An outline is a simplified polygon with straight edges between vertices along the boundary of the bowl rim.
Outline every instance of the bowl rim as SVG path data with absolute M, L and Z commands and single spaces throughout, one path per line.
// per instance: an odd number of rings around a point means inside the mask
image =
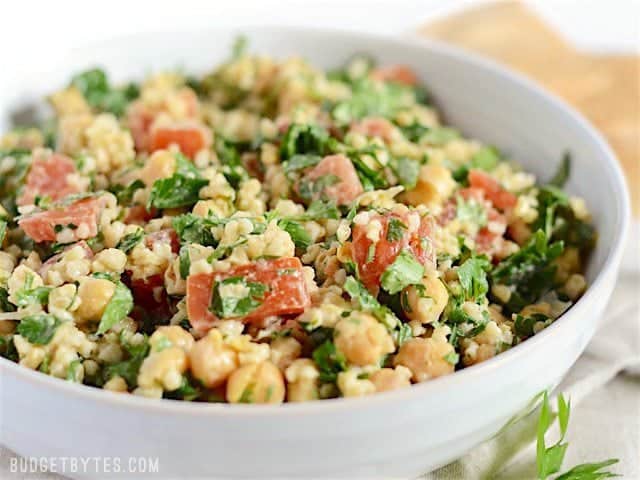
M 388 42 L 397 47 L 405 46 L 431 51 L 448 56 L 511 82 L 536 95 L 538 99 L 561 111 L 569 120 L 589 135 L 602 151 L 615 188 L 612 202 L 617 217 L 614 227 L 614 240 L 602 267 L 585 293 L 569 310 L 541 332 L 522 343 L 488 360 L 441 377 L 406 388 L 355 398 L 339 398 L 299 403 L 285 403 L 276 405 L 258 404 L 247 405 L 237 404 L 197 402 L 163 399 L 151 399 L 130 394 L 126 395 L 64 380 L 29 369 L 0 356 L 0 371 L 43 389 L 50 389 L 61 395 L 70 396 L 111 406 L 183 415 L 212 416 L 239 416 L 248 418 L 297 415 L 321 415 L 352 409 L 373 408 L 418 398 L 436 390 L 450 389 L 466 383 L 470 377 L 486 377 L 506 363 L 515 362 L 552 336 L 560 334 L 563 326 L 576 315 L 577 307 L 595 299 L 610 274 L 617 272 L 622 256 L 630 222 L 630 201 L 624 174 L 615 154 L 603 137 L 587 119 L 558 97 L 527 77 L 483 56 L 446 43 L 421 37 L 414 33 L 397 35 L 363 32 L 336 28 L 318 27 L 241 25 L 232 27 L 199 28 L 188 32 L 202 34 L 215 33 L 221 37 L 253 32 L 260 34 L 292 35 L 341 36 L 347 43 L 354 38 L 367 39 L 373 43 Z M 105 40 L 87 43 L 73 49 L 69 53 L 103 47 L 113 40 L 121 41 L 160 35 L 174 35 L 186 32 L 182 29 L 121 35 Z

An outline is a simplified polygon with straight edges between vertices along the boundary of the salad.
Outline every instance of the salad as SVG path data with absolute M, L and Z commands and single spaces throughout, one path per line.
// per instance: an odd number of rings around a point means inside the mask
M 540 179 L 520 168 L 504 151 L 465 137 L 453 127 L 444 126 L 412 69 L 401 65 L 377 65 L 367 56 L 356 56 L 342 68 L 324 72 L 300 58 L 281 60 L 248 54 L 240 41 L 227 61 L 200 78 L 172 70 L 151 75 L 141 83 L 113 84 L 103 70 L 95 68 L 75 75 L 67 86 L 47 98 L 55 114 L 40 126 L 15 128 L 0 139 L 0 354 L 7 359 L 54 377 L 124 394 L 202 402 L 275 403 L 358 396 L 407 387 L 483 362 L 521 343 L 554 322 L 587 289 L 582 267 L 596 237 L 585 202 L 561 190 L 571 170 L 568 153 L 559 163 L 558 171 Z

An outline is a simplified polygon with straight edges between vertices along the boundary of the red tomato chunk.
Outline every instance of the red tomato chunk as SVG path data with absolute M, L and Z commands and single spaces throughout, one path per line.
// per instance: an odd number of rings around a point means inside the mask
M 91 238 L 98 234 L 98 217 L 104 206 L 104 200 L 100 198 L 86 198 L 77 201 L 67 206 L 56 206 L 51 209 L 31 214 L 20 219 L 18 223 L 25 233 L 36 242 L 56 241 L 56 228 L 70 228 L 73 232 L 73 241 Z
M 269 260 L 261 260 L 233 268 L 226 272 L 202 273 L 189 276 L 187 280 L 187 314 L 193 328 L 200 333 L 206 332 L 218 318 L 209 309 L 211 302 L 214 283 L 232 277 L 243 277 L 246 282 L 255 282 L 265 285 L 267 288 L 259 306 L 242 317 L 237 317 L 245 323 L 259 323 L 268 316 L 299 314 L 311 305 L 310 297 L 303 274 L 302 265 L 299 259 L 295 257 L 284 257 L 279 259 Z
M 353 259 L 357 264 L 360 280 L 370 291 L 377 294 L 380 284 L 380 278 L 384 271 L 393 263 L 400 252 L 408 248 L 418 261 L 424 265 L 435 262 L 435 252 L 429 236 L 432 230 L 433 219 L 429 217 L 422 217 L 418 228 L 410 233 L 407 215 L 400 215 L 393 213 L 388 214 L 372 216 L 369 223 L 376 221 L 381 222 L 382 228 L 379 240 L 374 244 L 371 239 L 367 237 L 367 225 L 356 225 L 353 230 L 353 238 L 352 251 Z M 388 231 L 391 218 L 400 221 L 405 228 L 401 229 L 402 237 L 398 239 L 388 238 Z
M 80 193 L 80 188 L 69 181 L 69 175 L 77 172 L 73 160 L 66 156 L 61 154 L 54 154 L 47 158 L 34 160 L 30 168 L 22 194 L 17 200 L 18 206 L 33 204 L 36 197 L 47 197 L 53 201 L 59 200 L 71 194 Z

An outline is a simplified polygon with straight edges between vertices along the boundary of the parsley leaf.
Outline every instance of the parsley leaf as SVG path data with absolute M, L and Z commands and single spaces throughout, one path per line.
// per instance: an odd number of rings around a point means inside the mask
M 570 175 L 571 167 L 571 156 L 569 152 L 565 152 L 562 159 L 557 171 L 549 182 L 549 186 L 550 185 L 560 188 L 564 186 Z
M 342 353 L 337 350 L 332 340 L 327 340 L 312 352 L 312 357 L 320 372 L 319 379 L 323 382 L 335 383 L 338 373 L 346 370 L 347 364 L 346 359 Z
M 120 341 L 129 355 L 128 359 L 123 361 L 106 367 L 104 373 L 105 379 L 107 380 L 117 375 L 125 379 L 129 387 L 133 388 L 137 386 L 137 376 L 141 365 L 145 358 L 148 354 L 150 349 L 146 335 L 144 340 L 141 344 L 133 345 L 123 341 Z
M 461 265 L 456 270 L 459 281 L 462 287 L 463 293 L 466 299 L 470 299 L 477 300 L 485 296 L 489 288 L 486 272 L 491 268 L 491 264 L 486 256 L 474 256 L 469 258 Z
M 417 183 L 421 166 L 421 162 L 405 157 L 400 157 L 395 163 L 393 170 L 398 180 L 399 184 L 409 190 L 413 189 Z
M 152 206 L 158 208 L 174 208 L 192 205 L 198 201 L 200 189 L 209 184 L 208 180 L 201 177 L 198 172 L 188 159 L 181 154 L 176 154 L 177 166 L 176 172 L 171 177 L 157 180 L 153 183 L 148 203 L 148 207 Z
M 517 313 L 526 305 L 534 303 L 547 291 L 553 287 L 556 268 L 553 262 L 563 251 L 564 245 L 562 241 L 550 243 L 544 231 L 540 229 L 534 233 L 529 241 L 518 251 L 500 262 L 491 273 L 491 278 L 493 282 L 515 287 L 512 291 L 509 301 L 504 305 L 508 313 Z
M 182 242 L 193 243 L 197 243 L 206 246 L 217 246 L 218 242 L 214 236 L 212 229 L 219 225 L 219 222 L 214 221 L 209 217 L 205 218 L 197 216 L 191 213 L 187 213 L 176 217 L 172 220 L 172 225 Z
M 77 88 L 83 95 L 91 107 L 95 108 L 99 110 L 113 113 L 119 116 L 123 114 L 128 104 L 139 96 L 139 88 L 134 84 L 129 84 L 122 88 L 115 89 L 110 86 L 106 73 L 102 69 L 94 68 L 75 75 L 72 80 L 71 84 Z
M 386 235 L 386 241 L 393 242 L 401 240 L 404 236 L 404 234 L 407 229 L 407 225 L 399 219 L 395 217 L 391 217 L 388 223 Z
M 424 266 L 420 264 L 413 254 L 404 249 L 396 258 L 392 264 L 385 270 L 381 276 L 381 285 L 384 290 L 391 294 L 397 293 L 407 286 L 417 284 L 421 281 L 424 274 Z
M 118 243 L 116 247 L 121 250 L 127 255 L 136 245 L 142 241 L 145 235 L 143 229 L 139 228 L 134 232 L 128 234 L 123 237 Z
M 98 328 L 97 333 L 101 334 L 107 331 L 130 313 L 133 307 L 133 297 L 130 291 L 125 284 L 118 280 L 114 293 L 106 307 L 102 315 Z
M 220 318 L 232 318 L 245 316 L 260 306 L 264 297 L 268 290 L 268 286 L 259 282 L 248 282 L 242 277 L 231 277 L 215 282 L 213 286 L 213 291 L 210 310 Z
M 326 151 L 329 136 L 326 130 L 317 125 L 307 124 L 300 124 L 292 123 L 285 134 L 281 144 L 280 152 L 282 160 L 287 160 L 293 157 L 297 154 L 313 154 L 322 156 Z
M 305 250 L 312 244 L 312 240 L 310 235 L 301 223 L 285 218 L 278 221 L 278 226 L 289 234 L 296 247 Z
M 179 255 L 179 269 L 181 278 L 186 280 L 189 275 L 191 263 L 190 254 L 188 245 L 184 245 L 180 248 Z
M 42 313 L 24 317 L 20 322 L 17 328 L 17 332 L 23 337 L 27 339 L 30 343 L 38 345 L 45 345 L 49 343 L 53 337 L 57 329 L 63 322 L 51 314 Z

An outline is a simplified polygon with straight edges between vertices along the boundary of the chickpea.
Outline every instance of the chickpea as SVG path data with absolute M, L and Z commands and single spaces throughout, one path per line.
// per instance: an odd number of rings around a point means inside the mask
M 399 351 L 394 360 L 394 365 L 397 366 L 401 365 L 407 367 L 412 373 L 412 379 L 417 382 L 422 382 L 437 377 L 453 373 L 455 366 L 446 359 L 447 355 L 454 353 L 455 351 L 452 345 L 445 341 L 438 341 L 431 338 L 415 338 L 408 341 L 401 346 Z
M 567 280 L 564 286 L 564 290 L 570 300 L 574 301 L 580 297 L 585 291 L 587 286 L 586 281 L 584 276 L 580 274 L 571 274 Z
M 376 392 L 389 391 L 410 386 L 410 381 L 412 374 L 410 370 L 403 366 L 397 366 L 395 369 L 385 368 L 379 370 L 371 374 L 369 378 L 376 388 Z
M 269 361 L 260 363 L 246 364 L 235 371 L 230 375 L 227 383 L 226 394 L 227 400 L 231 403 L 283 403 L 285 396 L 285 385 L 283 376 L 278 367 Z
M 126 382 L 121 376 L 115 375 L 109 380 L 104 384 L 103 389 L 115 392 L 128 392 L 128 387 Z
M 293 361 L 300 357 L 302 346 L 294 337 L 281 337 L 271 342 L 270 359 L 282 372 L 289 367 Z
M 175 171 L 176 165 L 175 155 L 167 150 L 158 150 L 151 155 L 147 160 L 144 166 L 140 171 L 140 179 L 148 186 L 153 184 L 156 180 L 171 177 Z
M 287 400 L 290 402 L 298 402 L 314 400 L 319 398 L 318 383 L 319 372 L 314 362 L 310 359 L 306 358 L 302 358 L 293 361 L 291 365 L 286 369 L 285 374 L 287 382 Z
M 567 247 L 559 257 L 554 262 L 557 267 L 555 278 L 556 281 L 563 283 L 567 281 L 571 275 L 580 271 L 580 259 L 579 250 L 574 247 Z
M 519 245 L 524 245 L 528 241 L 532 234 L 531 229 L 522 219 L 517 219 L 509 225 L 509 232 L 514 241 Z
M 403 308 L 408 318 L 424 324 L 431 323 L 437 320 L 444 310 L 448 301 L 448 293 L 446 287 L 433 271 L 422 279 L 422 287 L 412 286 L 406 287 L 402 297 L 405 301 L 403 303 Z
M 78 290 L 78 296 L 80 300 L 80 304 L 76 311 L 76 318 L 79 324 L 83 324 L 92 321 L 99 321 L 107 305 L 111 299 L 115 291 L 115 284 L 108 280 L 89 277 L 84 277 L 80 279 L 80 284 Z
M 162 326 L 156 329 L 149 339 L 149 343 L 152 350 L 156 351 L 169 346 L 177 347 L 182 349 L 187 353 L 195 343 L 192 335 L 181 327 L 176 325 L 173 326 Z
M 546 302 L 539 302 L 541 303 L 532 304 L 526 306 L 518 313 L 524 317 L 530 316 L 534 314 L 542 314 L 548 317 L 552 316 L 551 315 L 551 305 Z
M 411 205 L 434 205 L 449 197 L 457 184 L 452 177 L 450 170 L 440 165 L 428 164 L 421 167 L 418 180 L 415 188 L 403 194 L 402 199 Z
M 354 311 L 351 315 L 340 320 L 335 326 L 334 337 L 336 348 L 344 354 L 349 363 L 361 366 L 377 364 L 383 355 L 394 351 L 395 347 L 392 338 L 383 325 L 370 315 L 362 312 Z
M 238 362 L 237 353 L 223 342 L 222 334 L 216 329 L 211 329 L 207 335 L 193 344 L 188 354 L 191 366 L 191 370 L 195 378 L 201 381 L 206 387 L 210 388 L 218 386 L 225 382 L 229 376 L 238 366 Z

